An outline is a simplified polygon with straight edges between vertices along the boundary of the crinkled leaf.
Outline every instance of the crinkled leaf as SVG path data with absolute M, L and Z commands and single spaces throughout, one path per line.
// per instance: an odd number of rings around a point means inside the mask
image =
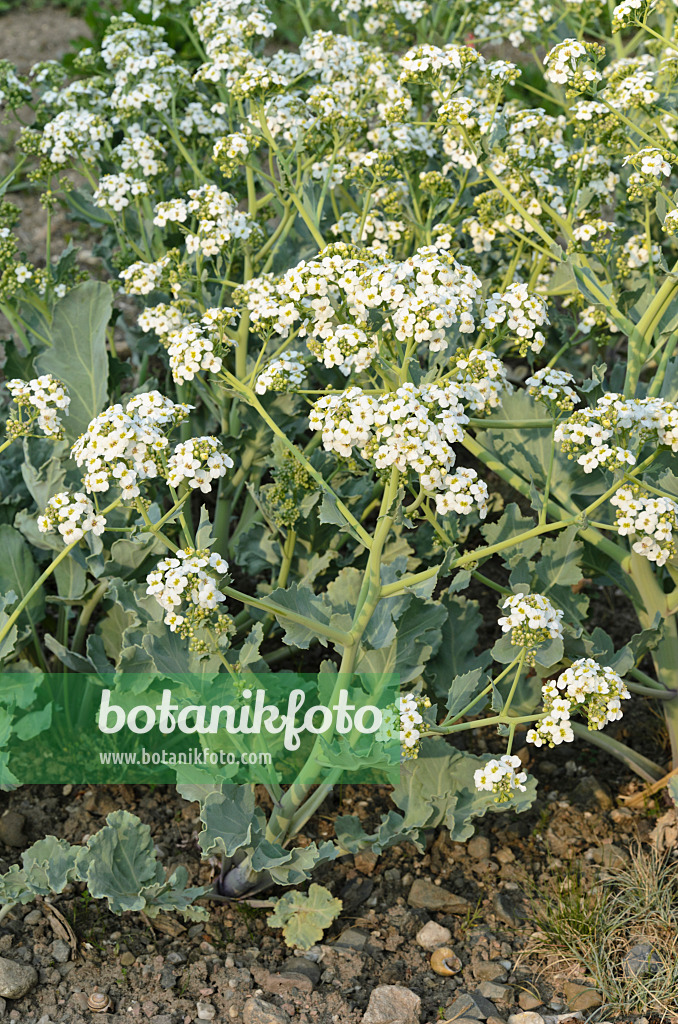
M 63 421 L 67 437 L 72 441 L 84 433 L 90 421 L 102 410 L 107 397 L 108 361 L 106 342 L 106 329 L 111 315 L 113 294 L 110 285 L 91 279 L 76 286 L 56 304 L 51 329 L 51 347 L 43 350 L 34 361 L 38 373 L 51 373 L 66 384 L 70 398 L 69 414 Z
M 187 887 L 188 873 L 184 866 L 179 866 L 166 881 L 148 886 L 144 886 L 141 890 L 141 895 L 144 901 L 144 912 L 153 920 L 160 912 L 169 913 L 176 912 L 186 919 L 194 921 L 205 921 L 209 919 L 208 908 L 195 906 L 193 901 L 210 891 L 210 887 Z
M 20 532 L 7 524 L 1 524 L 0 529 L 0 593 L 5 594 L 11 591 L 20 599 L 26 596 L 38 577 L 38 572 L 28 544 Z M 19 629 L 29 624 L 37 625 L 41 620 L 44 609 L 44 592 L 40 589 L 33 596 L 19 617 L 18 622 Z
M 462 711 L 474 702 L 474 698 L 480 694 L 487 684 L 486 679 L 481 668 L 477 666 L 475 669 L 454 678 L 450 687 L 446 703 L 446 707 L 451 717 L 457 716 Z M 478 713 L 481 709 L 481 705 L 473 703 L 473 713 Z M 471 707 L 468 712 L 471 713 Z
M 237 850 L 249 844 L 251 840 L 254 821 L 255 797 L 253 786 L 228 786 L 225 792 L 208 795 L 201 810 L 201 819 L 205 826 L 199 837 L 199 843 L 204 855 L 216 850 L 231 857 Z
M 293 622 L 285 616 L 284 611 L 286 609 L 312 620 L 316 620 L 320 626 L 326 626 L 330 624 L 331 611 L 323 597 L 314 594 L 310 588 L 298 586 L 295 582 L 286 589 L 278 588 L 269 595 L 267 602 L 281 608 L 280 614 L 274 613 L 279 624 L 285 630 L 284 643 L 307 650 L 312 640 L 317 639 L 326 647 L 327 640 L 310 627 Z
M 60 893 L 69 882 L 74 881 L 77 877 L 76 860 L 82 848 L 78 846 L 72 846 L 66 840 L 49 836 L 38 841 L 22 854 L 23 867 L 27 883 L 35 894 L 46 895 L 53 893 Z
M 308 949 L 322 939 L 323 934 L 341 912 L 342 906 L 341 900 L 334 898 L 326 888 L 312 883 L 307 894 L 296 892 L 288 893 L 275 901 L 275 909 L 268 919 L 269 927 L 282 928 L 285 941 L 288 946 L 304 949 Z
M 77 858 L 78 874 L 86 884 L 91 895 L 96 898 L 106 898 L 111 912 L 121 913 L 127 910 L 142 910 L 146 903 L 141 893 L 144 887 L 164 880 L 164 872 L 156 857 L 149 826 L 127 811 L 119 810 L 107 815 L 107 825 L 92 836 L 85 847 L 80 849 Z

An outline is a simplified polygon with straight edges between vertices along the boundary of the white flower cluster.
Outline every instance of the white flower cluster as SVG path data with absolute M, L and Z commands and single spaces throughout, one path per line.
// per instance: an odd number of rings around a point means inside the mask
M 147 307 L 139 313 L 137 324 L 143 332 L 153 331 L 161 337 L 186 325 L 187 321 L 180 308 L 166 303 L 162 303 Z
M 73 445 L 72 452 L 77 465 L 86 469 L 83 481 L 88 492 L 106 492 L 113 486 L 119 486 L 123 499 L 130 500 L 140 495 L 139 482 L 164 475 L 164 456 L 169 443 L 166 433 L 188 415 L 191 406 L 174 403 L 155 390 L 131 398 L 124 409 L 119 403 L 111 406 L 90 422 L 86 432 Z
M 222 356 L 215 354 L 224 342 L 232 344 L 225 334 L 223 328 L 232 322 L 235 312 L 226 306 L 223 310 L 208 310 L 199 323 L 189 323 L 177 328 L 172 328 L 165 332 L 158 330 L 158 322 L 163 318 L 157 313 L 154 318 L 153 327 L 157 333 L 165 334 L 164 343 L 168 350 L 170 367 L 174 381 L 181 384 L 194 379 L 195 375 L 202 371 L 217 373 L 221 370 L 223 363 Z M 146 323 L 153 322 L 148 317 Z
M 62 382 L 48 373 L 27 381 L 16 378 L 7 381 L 5 385 L 12 396 L 12 400 L 17 407 L 18 414 L 17 418 L 9 418 L 6 427 L 8 436 L 15 438 L 29 433 L 36 422 L 38 427 L 47 437 L 60 438 L 63 432 L 61 414 L 68 415 L 70 399 Z M 28 413 L 28 418 L 24 419 L 22 415 L 24 411 Z
M 554 414 L 565 411 L 571 412 L 575 404 L 579 403 L 580 399 L 570 384 L 574 383 L 574 378 L 569 372 L 555 369 L 550 367 L 546 367 L 537 371 L 525 381 L 529 394 L 537 400 L 550 406 Z
M 303 383 L 306 372 L 301 353 L 295 350 L 291 350 L 283 356 L 271 362 L 257 377 L 255 385 L 256 394 L 264 395 L 268 391 L 282 392 L 296 389 Z
M 622 163 L 622 167 L 629 163 L 642 174 L 659 178 L 662 176 L 669 177 L 672 169 L 661 150 L 655 147 L 644 147 L 636 152 L 625 157 Z
M 540 748 L 544 743 L 551 747 L 566 742 L 572 742 L 574 738 L 570 716 L 580 713 L 586 716 L 589 730 L 602 730 L 607 723 L 622 719 L 621 701 L 631 696 L 624 682 L 617 672 L 590 658 L 583 658 L 576 661 L 555 680 L 546 680 L 542 687 L 543 703 L 546 714 L 533 729 L 528 730 L 526 741 Z
M 99 114 L 80 109 L 62 111 L 44 126 L 41 136 L 40 151 L 54 165 L 61 166 L 79 157 L 87 163 L 94 163 L 101 149 L 102 143 L 113 135 L 113 128 Z
M 149 185 L 144 179 L 136 179 L 125 173 L 102 175 L 99 179 L 97 188 L 94 193 L 93 198 L 94 205 L 100 208 L 108 208 L 116 212 L 120 212 L 130 204 L 130 197 L 134 198 L 140 195 L 149 195 Z
M 164 621 L 172 631 L 189 640 L 189 649 L 197 651 L 207 649 L 205 641 L 196 636 L 196 629 L 207 626 L 220 633 L 230 625 L 230 619 L 222 615 L 215 616 L 214 612 L 226 598 L 216 585 L 214 575 L 224 576 L 228 570 L 228 564 L 220 555 L 201 549 L 186 548 L 178 550 L 175 556 L 161 560 L 154 571 L 147 575 L 147 594 L 152 595 L 166 612 Z
M 416 758 L 419 751 L 422 731 L 419 727 L 423 724 L 422 711 L 431 707 L 431 702 L 428 697 L 411 693 L 399 699 L 397 704 L 387 708 L 382 712 L 382 723 L 376 734 L 376 740 L 383 742 L 399 739 L 401 747 L 401 760 L 408 760 Z
M 643 489 L 642 485 L 635 484 L 631 486 L 621 487 L 609 501 L 616 509 L 616 525 L 620 536 L 636 536 L 640 538 L 633 543 L 633 550 L 659 566 L 676 557 L 677 551 L 675 536 L 678 531 L 678 502 L 661 495 L 655 495 Z
M 522 763 L 516 755 L 507 754 L 498 759 L 491 759 L 481 769 L 477 769 L 474 774 L 474 783 L 477 790 L 490 792 L 494 792 L 496 802 L 505 802 L 511 799 L 514 791 L 525 792 L 526 788 L 527 774 L 522 770 Z
M 581 89 L 584 84 L 590 85 L 601 80 L 603 76 L 591 65 L 591 58 L 598 58 L 605 55 L 604 48 L 598 45 L 584 42 L 569 37 L 551 49 L 544 57 L 545 72 L 543 77 L 556 84 L 569 84 Z
M 538 594 L 517 594 L 506 598 L 502 606 L 503 609 L 510 609 L 508 614 L 499 618 L 498 623 L 504 633 L 510 632 L 512 645 L 523 647 L 530 651 L 548 640 L 562 638 L 563 634 L 562 620 L 564 615 L 563 610 L 555 608 L 545 596 Z
M 299 321 L 299 334 L 309 334 L 308 349 L 328 367 L 337 366 L 347 375 L 351 369 L 363 369 L 371 363 L 378 350 L 379 338 L 394 338 L 401 343 L 427 344 L 433 352 L 446 348 L 446 329 L 455 324 L 462 333 L 474 332 L 473 302 L 480 293 L 481 282 L 471 269 L 458 263 L 453 257 L 432 247 L 421 248 L 408 260 L 396 262 L 385 259 L 373 251 L 337 243 L 322 251 L 315 260 L 301 263 L 277 280 L 259 277 L 237 292 L 236 298 L 245 303 L 250 311 L 253 327 L 263 334 L 273 331 L 286 338 L 293 325 Z
M 323 448 L 348 459 L 356 448 L 362 457 L 374 463 L 379 471 L 394 466 L 403 474 L 411 469 L 419 476 L 421 486 L 427 491 L 436 493 L 436 504 L 441 514 L 452 510 L 466 515 L 475 508 L 482 518 L 487 514 L 488 489 L 485 483 L 478 480 L 475 470 L 461 469 L 454 473 L 455 454 L 451 444 L 463 440 L 462 425 L 468 422 L 461 399 L 466 389 L 453 381 L 442 386 L 434 384 L 417 387 L 410 383 L 403 385 L 395 393 L 374 397 L 355 387 L 341 393 L 325 395 L 314 404 L 309 419 L 310 429 L 322 431 Z
M 257 227 L 249 214 L 238 209 L 237 200 L 229 193 L 219 189 L 216 185 L 206 184 L 197 189 L 188 190 L 187 199 L 180 198 L 159 203 L 155 206 L 153 223 L 161 228 L 170 223 L 183 224 L 190 217 L 197 219 L 197 226 L 185 236 L 186 252 L 193 253 L 200 251 L 205 256 L 215 256 L 233 240 L 246 241 Z
M 124 283 L 124 289 L 128 294 L 145 295 L 159 288 L 172 262 L 172 254 L 169 253 L 153 262 L 136 261 L 122 270 L 119 275 Z
M 554 437 L 568 457 L 575 459 L 588 474 L 601 465 L 609 470 L 629 465 L 635 465 L 640 447 L 649 439 L 678 451 L 678 407 L 660 398 L 631 399 L 615 393 L 609 393 L 601 397 L 594 408 L 579 410 L 556 428 Z
M 529 293 L 526 284 L 510 284 L 504 292 L 494 292 L 487 301 L 484 315 L 481 322 L 486 329 L 492 330 L 505 324 L 509 331 L 516 335 L 516 344 L 521 355 L 525 355 L 529 349 L 537 354 L 545 345 L 545 335 L 537 328 L 549 323 L 546 304 L 541 296 Z
M 94 504 L 84 493 L 78 492 L 71 494 L 67 492 L 59 492 L 49 499 L 44 513 L 37 518 L 38 530 L 43 533 L 50 533 L 57 530 L 66 545 L 80 540 L 89 532 L 98 536 L 104 532 L 106 525 L 105 517 L 97 513 Z
M 208 493 L 211 489 L 213 481 L 225 475 L 227 469 L 234 466 L 233 460 L 221 450 L 222 444 L 216 437 L 204 436 L 190 439 L 177 445 L 167 464 L 167 482 L 174 488 L 185 482 L 192 488 L 198 488 L 204 493 Z
M 507 376 L 507 369 L 501 360 L 490 350 L 472 349 L 456 351 L 451 361 L 453 368 L 450 372 L 450 379 L 469 386 L 464 389 L 463 396 L 470 409 L 477 413 L 485 412 L 500 405 L 504 394 L 510 395 L 514 390 Z
M 612 27 L 614 33 L 632 24 L 638 23 L 648 15 L 657 5 L 657 0 L 622 0 L 614 9 L 612 15 Z

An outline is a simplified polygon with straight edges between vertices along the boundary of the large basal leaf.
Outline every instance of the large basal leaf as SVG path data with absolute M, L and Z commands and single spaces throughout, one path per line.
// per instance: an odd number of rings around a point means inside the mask
M 341 900 L 334 898 L 325 887 L 312 883 L 307 894 L 296 892 L 288 893 L 276 901 L 274 911 L 268 918 L 268 926 L 282 928 L 285 941 L 287 945 L 303 949 L 308 949 L 320 940 L 326 930 L 341 912 L 342 906 Z
M 76 879 L 76 860 L 81 848 L 77 846 L 72 846 L 65 840 L 50 835 L 35 843 L 21 855 L 27 884 L 34 894 L 47 895 L 51 893 L 60 893 L 68 883 Z
M 237 850 L 250 843 L 252 835 L 252 827 L 255 822 L 254 816 L 255 800 L 254 787 L 244 786 L 229 786 L 226 792 L 211 794 L 206 799 L 201 812 L 201 819 L 205 826 L 199 837 L 199 843 L 203 853 L 208 854 L 215 850 L 231 857 Z
M 161 912 L 168 913 L 176 912 L 186 919 L 196 921 L 208 921 L 209 915 L 207 908 L 194 906 L 194 901 L 209 891 L 211 887 L 187 887 L 188 873 L 184 866 L 179 866 L 165 882 L 157 883 L 142 888 L 141 895 L 145 902 L 144 912 L 153 919 Z
M 358 818 L 352 815 L 340 816 L 335 821 L 335 834 L 342 851 L 354 853 L 367 848 L 380 855 L 387 848 L 398 843 L 406 841 L 411 842 L 421 853 L 425 848 L 421 841 L 420 829 L 405 826 L 403 816 L 392 810 L 382 817 L 381 824 L 375 832 L 370 834 L 365 832 Z
M 13 591 L 19 599 L 24 597 L 38 578 L 38 573 L 28 544 L 19 532 L 7 524 L 1 524 L 0 529 L 0 593 L 5 594 L 9 591 Z M 30 624 L 36 625 L 40 622 L 44 607 L 44 596 L 41 589 L 31 599 L 19 618 L 19 626 Z
M 106 898 L 112 912 L 121 913 L 127 910 L 142 910 L 146 904 L 142 892 L 143 888 L 164 881 L 164 872 L 156 857 L 149 827 L 127 811 L 119 810 L 107 815 L 107 825 L 89 839 L 86 847 L 82 848 L 77 857 L 78 874 L 86 884 L 91 895 L 96 898 Z
M 71 399 L 68 416 L 64 418 L 65 434 L 72 441 L 85 431 L 89 423 L 103 408 L 107 397 L 108 371 L 108 358 L 106 344 L 106 328 L 111 315 L 113 294 L 110 286 L 101 282 L 90 280 L 75 287 L 56 304 L 51 331 L 52 346 L 40 353 L 34 362 L 38 373 L 51 373 L 66 384 Z
M 477 668 L 482 669 L 490 662 L 489 653 L 485 650 L 479 656 L 474 653 L 478 640 L 478 631 L 483 621 L 477 602 L 455 594 L 446 594 L 438 606 L 446 617 L 442 626 L 442 638 L 436 653 L 429 661 L 424 673 L 425 680 L 439 700 L 446 701 L 455 678 Z

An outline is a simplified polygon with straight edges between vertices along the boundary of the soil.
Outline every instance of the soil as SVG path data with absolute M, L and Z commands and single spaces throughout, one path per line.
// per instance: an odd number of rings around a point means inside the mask
M 0 1018 L 25 1024 L 84 1024 L 94 1019 L 86 1004 L 95 986 L 110 996 L 113 1012 L 102 1019 L 170 1024 L 189 1024 L 200 1019 L 251 1024 L 288 1021 L 303 1024 L 359 1024 L 376 985 L 404 985 L 421 997 L 421 1024 L 460 1016 L 449 1008 L 460 993 L 476 991 L 487 971 L 485 961 L 504 961 L 509 1000 L 484 1009 L 488 1024 L 503 1024 L 512 1012 L 521 1012 L 527 990 L 535 994 L 532 1007 L 545 1016 L 568 1018 L 563 986 L 574 974 L 527 953 L 535 927 L 533 895 L 570 871 L 581 872 L 586 885 L 592 885 L 612 856 L 622 863 L 635 843 L 676 844 L 675 813 L 661 792 L 642 809 L 626 809 L 618 799 L 639 789 L 640 783 L 593 747 L 578 745 L 564 750 L 519 752 L 540 781 L 539 798 L 527 815 L 498 814 L 480 822 L 472 844 L 451 843 L 445 831 L 430 832 L 423 856 L 407 845 L 392 848 L 376 862 L 368 856 L 346 856 L 317 878 L 343 900 L 344 910 L 321 944 L 302 956 L 287 949 L 279 932 L 267 929 L 264 911 L 244 905 L 212 903 L 209 923 L 190 925 L 162 915 L 153 921 L 132 912 L 119 919 L 75 886 L 59 897 L 16 909 L 0 924 L 0 956 L 37 967 L 39 981 L 22 1000 L 0 1002 Z M 16 816 L 0 820 L 0 871 L 5 872 L 31 843 L 50 833 L 78 843 L 102 826 L 106 813 L 123 806 L 151 825 L 158 856 L 168 870 L 181 863 L 188 867 L 192 884 L 208 884 L 218 871 L 217 863 L 201 862 L 197 839 L 200 826 L 198 805 L 183 801 L 171 786 L 28 786 L 0 797 L 0 816 L 9 810 Z M 18 9 L 0 17 L 0 56 L 15 60 L 23 72 L 37 60 L 60 56 L 87 28 L 64 11 L 49 7 L 36 11 Z M 356 814 L 367 827 L 391 806 L 387 789 L 345 787 L 307 825 L 300 844 L 329 836 L 337 814 Z M 431 971 L 430 956 L 416 941 L 416 933 L 429 919 L 451 930 L 450 944 L 463 965 L 457 974 L 445 978 Z M 469 912 L 461 917 L 418 908 L 407 903 L 413 881 L 419 878 L 441 885 L 469 901 Z M 22 239 L 28 258 L 40 264 L 44 251 L 44 215 L 35 192 L 19 190 L 8 197 L 22 207 Z M 661 761 L 662 735 L 657 713 L 637 700 L 617 732 L 621 739 L 630 728 L 640 749 Z M 593 593 L 597 621 L 624 642 L 636 628 L 633 611 L 619 604 L 609 608 Z M 471 739 L 474 752 L 493 750 L 498 738 L 486 730 Z M 11 164 L 11 140 L 6 133 L 0 151 L 0 176 Z M 56 214 L 57 252 L 71 231 L 64 216 Z M 506 901 L 522 907 L 522 916 L 507 918 Z

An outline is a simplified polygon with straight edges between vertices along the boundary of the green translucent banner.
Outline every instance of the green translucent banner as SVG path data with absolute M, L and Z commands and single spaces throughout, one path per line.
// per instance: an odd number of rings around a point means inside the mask
M 206 783 L 294 782 L 303 768 L 305 782 L 398 782 L 400 769 L 399 677 L 393 673 L 341 676 L 335 672 L 300 674 L 284 672 L 258 675 L 230 673 L 165 676 L 150 674 L 46 674 L 31 671 L 23 673 L 0 673 L 0 788 L 29 783 Z

